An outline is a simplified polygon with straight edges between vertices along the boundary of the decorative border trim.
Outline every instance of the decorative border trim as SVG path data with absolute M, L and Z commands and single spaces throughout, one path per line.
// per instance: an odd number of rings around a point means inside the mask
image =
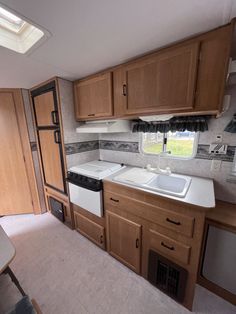
M 118 151 L 135 153 L 139 153 L 139 144 L 140 143 L 136 142 L 116 141 L 103 140 L 99 141 L 99 147 L 100 149 Z
M 65 144 L 65 149 L 66 155 L 76 154 L 99 149 L 99 141 L 97 140 L 93 140 L 95 141 L 90 141 L 80 142 Z
M 197 149 L 197 153 L 195 158 L 200 159 L 213 160 L 213 159 L 225 161 L 229 162 L 233 162 L 234 155 L 236 147 L 236 146 L 228 146 L 227 152 L 226 155 L 218 155 L 209 153 L 209 149 L 210 145 L 200 144 L 199 144 Z
M 100 149 L 124 152 L 135 153 L 139 153 L 139 142 L 118 141 L 104 140 L 96 140 L 92 141 L 79 142 L 66 144 L 65 145 L 66 156 L 68 155 L 86 152 Z M 197 153 L 195 157 L 197 159 L 201 159 L 210 160 L 215 159 L 229 162 L 233 162 L 234 155 L 236 148 L 236 146 L 228 146 L 227 153 L 226 155 L 216 155 L 209 153 L 209 149 L 210 145 L 199 144 L 197 149 Z M 37 150 L 36 142 L 31 142 L 31 151 Z

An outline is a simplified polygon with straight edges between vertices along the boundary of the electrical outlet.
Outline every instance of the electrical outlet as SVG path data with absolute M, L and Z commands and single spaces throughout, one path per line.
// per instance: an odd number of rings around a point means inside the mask
M 221 168 L 221 164 L 222 162 L 221 160 L 217 160 L 213 159 L 211 165 L 211 171 L 215 172 L 219 172 Z

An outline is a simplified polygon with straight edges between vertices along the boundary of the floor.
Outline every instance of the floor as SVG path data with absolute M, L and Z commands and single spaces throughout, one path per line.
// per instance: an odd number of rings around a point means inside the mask
M 0 223 L 13 241 L 17 251 L 16 257 L 11 266 L 29 296 L 36 299 L 44 314 L 83 314 L 88 313 L 95 314 L 134 314 L 149 314 L 153 313 L 160 314 L 186 314 L 190 312 L 156 289 L 145 280 L 128 269 L 75 231 L 71 230 L 62 224 L 55 218 L 49 214 L 39 215 L 40 216 L 25 215 L 0 218 Z M 236 313 L 236 308 L 232 305 L 201 287 L 197 286 L 194 304 L 194 313 L 221 314 L 227 314 Z M 7 276 L 0 276 L 0 314 L 5 313 L 13 303 L 21 297 L 18 292 Z

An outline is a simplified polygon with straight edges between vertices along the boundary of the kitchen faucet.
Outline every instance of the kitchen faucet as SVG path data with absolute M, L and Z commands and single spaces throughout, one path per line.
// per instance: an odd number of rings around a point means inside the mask
M 167 152 L 162 152 L 159 154 L 158 155 L 158 160 L 157 167 L 155 168 L 150 166 L 152 165 L 148 164 L 146 168 L 147 170 L 147 171 L 156 173 L 160 174 L 171 175 L 171 171 L 170 167 L 166 167 L 165 169 L 160 168 L 160 157 L 162 157 L 166 156 L 172 152 L 169 151 L 165 151 Z

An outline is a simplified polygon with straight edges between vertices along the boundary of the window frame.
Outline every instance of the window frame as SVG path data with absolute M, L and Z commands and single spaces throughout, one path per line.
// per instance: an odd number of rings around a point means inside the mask
M 163 155 L 162 156 L 162 157 L 166 158 L 165 157 L 173 159 L 184 160 L 191 160 L 195 158 L 197 153 L 197 149 L 199 140 L 199 132 L 195 132 L 195 134 L 193 146 L 193 151 L 191 156 L 190 157 L 178 156 L 169 154 Z M 157 157 L 162 153 L 168 151 L 163 149 L 168 145 L 164 143 L 164 139 L 167 138 L 167 133 L 163 133 L 162 148 L 162 149 L 161 153 L 149 153 L 145 152 L 143 148 L 143 134 L 146 134 L 142 132 L 140 132 L 139 137 L 139 151 L 142 155 L 147 156 L 155 156 Z

